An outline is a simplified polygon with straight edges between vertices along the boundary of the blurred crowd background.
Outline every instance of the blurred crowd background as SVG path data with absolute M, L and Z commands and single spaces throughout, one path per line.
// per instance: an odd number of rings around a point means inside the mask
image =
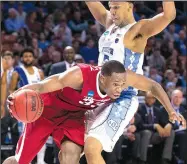
M 9 1 L 1 3 L 1 39 L 2 57 L 6 59 L 9 65 L 9 69 L 7 75 L 7 83 L 10 85 L 14 68 L 21 65 L 21 52 L 26 49 L 32 48 L 34 56 L 33 65 L 42 70 L 45 77 L 64 71 L 77 63 L 85 63 L 93 65 L 97 65 L 98 55 L 98 42 L 99 38 L 105 30 L 92 16 L 84 2 L 48 2 L 25 2 Z M 138 158 L 143 163 L 154 163 L 154 158 L 161 160 L 167 163 L 183 163 L 187 162 L 187 130 L 181 130 L 180 124 L 172 127 L 168 124 L 168 116 L 159 104 L 150 93 L 146 94 L 140 91 L 139 95 L 140 105 L 137 114 L 129 127 L 125 130 L 124 134 L 119 140 L 114 151 L 110 154 L 104 153 L 107 164 L 124 163 L 136 163 Z M 171 99 L 172 104 L 178 112 L 182 113 L 187 119 L 186 88 L 186 59 L 187 55 L 186 48 L 187 43 L 186 32 L 187 9 L 183 2 L 176 2 L 177 14 L 176 19 L 165 29 L 158 35 L 149 39 L 145 50 L 144 68 L 144 75 L 156 81 L 161 84 Z M 6 111 L 6 115 L 1 122 L 1 157 L 4 159 L 14 153 L 16 143 L 19 137 L 19 122 L 9 116 L 8 111 Z M 162 6 L 161 2 L 137 2 L 134 7 L 134 14 L 136 21 L 141 19 L 153 17 L 155 15 L 162 12 Z M 49 164 L 58 163 L 56 156 L 57 149 L 50 139 L 46 147 L 44 161 Z M 153 119 L 150 122 L 149 115 L 146 111 L 147 107 L 152 108 L 152 115 Z M 108 1 L 103 3 L 108 9 Z M 7 86 L 7 92 L 9 92 L 9 86 Z M 82 159 L 81 163 L 84 163 L 84 159 Z M 38 161 L 36 158 L 33 163 Z

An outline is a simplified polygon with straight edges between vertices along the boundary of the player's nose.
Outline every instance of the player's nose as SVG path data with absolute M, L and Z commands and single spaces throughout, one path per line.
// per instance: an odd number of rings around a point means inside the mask
M 123 90 L 122 87 L 117 87 L 116 92 L 117 90 L 117 94 L 120 94 L 122 91 Z

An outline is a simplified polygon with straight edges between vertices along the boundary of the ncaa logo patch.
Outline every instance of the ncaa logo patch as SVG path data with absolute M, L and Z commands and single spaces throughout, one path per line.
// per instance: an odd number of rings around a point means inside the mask
M 93 91 L 89 91 L 88 93 L 88 97 L 93 97 L 94 96 L 94 92 Z
M 109 31 L 107 31 L 105 32 L 104 33 L 105 36 L 109 34 Z
M 117 37 L 115 40 L 115 43 L 118 43 L 119 41 L 119 39 Z

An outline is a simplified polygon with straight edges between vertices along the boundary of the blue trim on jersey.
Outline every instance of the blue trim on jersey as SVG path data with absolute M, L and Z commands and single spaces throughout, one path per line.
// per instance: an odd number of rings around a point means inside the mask
M 124 53 L 125 51 L 125 59 L 124 64 L 125 68 L 128 68 L 134 72 L 136 72 L 136 71 L 138 67 L 139 60 L 141 56 L 141 54 L 139 53 L 134 53 L 129 49 L 125 48 Z
M 132 99 L 132 97 L 137 95 L 136 90 L 135 92 L 131 86 L 132 89 L 129 89 L 129 88 L 126 90 L 122 91 L 122 92 L 119 98 L 115 100 L 115 102 L 119 102 L 123 100 L 124 99 Z
M 26 75 L 24 71 L 21 67 L 17 66 L 18 67 L 15 67 L 14 71 L 15 71 L 19 74 L 19 78 L 18 87 L 22 87 L 28 84 L 28 80 Z
M 140 59 L 140 58 L 142 54 L 138 53 L 133 53 L 130 49 L 126 48 L 124 50 L 124 65 L 126 69 L 129 69 L 133 71 L 134 72 L 138 71 L 137 70 Z M 136 90 L 135 92 L 133 87 L 128 87 L 128 89 L 123 91 L 124 92 L 122 92 L 120 97 L 125 98 L 129 98 L 129 95 L 137 95 Z

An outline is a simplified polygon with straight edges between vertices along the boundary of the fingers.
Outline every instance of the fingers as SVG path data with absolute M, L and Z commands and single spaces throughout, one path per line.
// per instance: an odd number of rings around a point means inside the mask
M 169 122 L 175 123 L 176 120 L 179 124 L 182 123 L 183 128 L 186 128 L 186 121 L 182 115 L 175 112 L 173 112 L 170 116 L 169 120 L 171 121 Z
M 175 121 L 178 121 L 179 123 L 184 119 L 180 116 L 181 115 L 175 112 L 172 112 L 169 117 L 169 121 L 173 123 L 175 123 Z
M 8 97 L 6 101 L 7 103 L 7 107 L 9 111 L 11 110 L 11 106 L 15 105 L 14 104 L 14 101 L 13 101 L 15 98 L 13 94 L 12 94 L 9 96 Z
M 8 100 L 7 98 L 7 104 L 8 106 L 13 105 L 13 101 L 12 100 Z

